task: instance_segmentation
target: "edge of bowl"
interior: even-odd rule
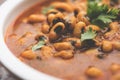
[[[58,80],[58,78],[53,77],[38,71],[30,67],[22,62],[16,57],[12,54],[12,53],[8,48],[5,43],[4,38],[5,26],[6,20],[11,11],[13,11],[15,7],[16,7],[21,4],[25,1],[30,1],[28,0],[9,0],[5,1],[0,7],[0,11],[1,9],[0,14],[1,14],[0,17],[1,17],[0,22],[0,46],[1,44],[0,51],[0,60],[1,62],[6,68],[19,77],[26,80]],[[33,1],[35,0],[31,0]],[[13,5],[10,5],[11,4]]]

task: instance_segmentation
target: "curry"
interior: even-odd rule
[[[5,37],[5,41],[8,47],[16,57],[17,57],[23,62],[40,71],[45,73],[62,79],[69,80],[120,80],[120,9],[119,11],[120,1],[118,0],[95,0],[97,1],[91,0],[48,0],[50,1],[45,0],[40,3],[24,11],[15,21],[11,26],[7,29]]]

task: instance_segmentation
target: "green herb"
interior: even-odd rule
[[[48,6],[50,7],[46,7],[42,9],[42,14],[45,14],[50,10],[54,8],[53,6]]]
[[[120,10],[113,8],[109,9],[111,8],[107,7],[109,6],[104,4],[100,5],[100,0],[94,1],[96,0],[88,0],[88,5],[87,14],[90,19],[90,22],[93,24],[97,25],[101,28],[107,27],[111,21],[112,22],[115,18],[116,19],[118,14]]]
[[[34,51],[41,48],[45,45],[45,41],[44,40],[40,40],[37,44],[32,47],[32,51]]]
[[[95,31],[92,30],[92,28],[88,28],[90,29],[88,30],[82,34],[81,35],[81,40],[82,42],[86,40],[94,39],[96,36],[97,35]]]

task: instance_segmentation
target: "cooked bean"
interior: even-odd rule
[[[64,14],[60,12],[58,12],[55,16],[56,18],[60,18],[63,19],[64,18]]]
[[[80,48],[81,46],[81,42],[79,38],[67,38],[62,40],[66,42],[71,42],[71,44],[77,48]]]
[[[65,28],[65,27],[64,23],[60,22],[56,23],[52,28],[51,31],[53,31],[57,33],[58,34],[62,32]]]
[[[106,39],[110,38],[110,37],[115,35],[116,31],[112,30],[110,31],[105,33],[104,36]]]
[[[49,14],[47,17],[48,22],[49,24],[52,23],[55,18],[55,14]]]
[[[110,4],[110,0],[102,0],[103,4],[111,5]]]
[[[23,23],[27,23],[29,21],[28,18],[24,18],[22,21]]]
[[[80,12],[82,15],[86,15],[87,8],[86,4],[87,6],[87,2],[84,0],[80,1],[81,2],[78,1],[77,3],[79,4],[75,7],[79,7],[80,11]],[[84,3],[85,1],[85,5]]]
[[[49,34],[49,38],[50,40],[54,40],[58,38],[59,35],[57,35],[63,32],[61,31],[63,31],[65,27],[64,23],[60,22],[56,23],[51,29]]]
[[[54,54],[55,57],[60,57],[65,59],[69,59],[73,57],[74,55],[73,56],[73,51],[61,51]]]
[[[47,13],[47,15],[52,14],[57,14],[59,11],[55,9],[50,9]]]
[[[74,10],[74,16],[77,17],[80,11],[79,7],[75,7]]]
[[[73,38],[75,37],[71,38],[66,38],[62,40],[66,42],[67,42],[80,40],[79,38]]]
[[[37,22],[41,22],[46,20],[46,17],[44,15],[40,14],[33,14],[29,16],[28,19],[29,22],[34,22],[32,23]]]
[[[53,56],[53,52],[54,52],[52,48],[49,46],[45,46],[41,48],[41,52],[40,52],[42,60],[43,59],[47,59]]]
[[[52,45],[56,48],[55,49],[59,51],[63,50],[67,50],[71,49],[69,50],[73,49],[73,47],[70,42],[58,42],[60,43],[55,43]]]
[[[78,22],[75,26],[73,33],[74,36],[79,37],[80,37],[83,27],[84,29],[86,25],[84,22]]]
[[[26,50],[28,51],[23,51],[25,52],[21,53],[21,56],[27,59],[30,59],[31,60],[36,58],[37,57],[35,53],[31,50]]]
[[[110,67],[110,71],[113,73],[117,73],[116,72],[120,71],[120,65],[118,64],[114,64],[116,63],[112,64]]]
[[[77,16],[78,21],[82,21],[83,22],[87,25],[91,24],[90,23],[87,17],[84,16],[82,12],[79,12]]]
[[[104,40],[102,43],[102,50],[105,52],[111,52],[113,50],[113,46],[111,42],[109,41]]]
[[[45,34],[41,33],[40,33],[36,35],[35,38],[37,41],[42,40],[46,41],[44,42],[47,43],[48,43],[49,39],[48,38]]]
[[[89,28],[93,28],[91,29],[95,31],[100,31],[101,30],[98,26],[94,25],[88,25],[86,28],[86,30],[89,30]]]
[[[113,46],[116,50],[120,50],[120,42],[116,41],[113,42]]]
[[[60,12],[59,12],[55,14],[50,14],[48,15],[47,19],[49,23],[49,24],[53,24],[53,21],[57,19],[63,19],[64,17],[64,15]],[[60,20],[59,22],[61,22]]]
[[[75,17],[74,16],[70,18],[72,19],[70,21],[72,29],[74,28],[77,21]]]
[[[72,7],[73,6],[67,3],[61,2],[55,2],[51,4],[53,5],[51,6],[53,6],[57,9],[63,10],[69,12],[71,12],[75,9]]]
[[[70,29],[74,29],[75,26],[77,22],[77,19],[73,16],[68,16],[64,19],[70,24]]]
[[[95,67],[89,67],[86,71],[85,73],[88,77],[97,78],[101,76],[103,74],[101,70]]]
[[[59,37],[56,32],[52,31],[50,31],[50,34],[49,32],[48,36],[50,40],[51,41],[55,40]]]
[[[110,23],[110,29],[116,31],[118,31],[120,26],[119,26],[118,22],[114,22]]]
[[[42,32],[46,34],[47,33],[49,32],[50,26],[47,24],[43,24],[41,28]]]
[[[95,46],[101,46],[102,44],[102,42],[98,41],[100,40],[94,39],[95,43]]]
[[[79,40],[77,40],[75,44],[76,49],[77,48],[81,48],[81,41]]]

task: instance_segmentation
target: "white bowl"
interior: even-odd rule
[[[53,77],[38,71],[34,69],[23,63],[13,55],[13,54],[8,48],[5,43],[4,38],[5,31],[8,26],[14,21],[16,17],[20,14],[26,9],[31,6],[37,3],[38,2],[43,1],[41,0],[7,0],[2,6],[1,4],[0,11],[0,60],[5,67],[7,68],[13,73],[22,79],[27,80],[58,80],[57,78]]]

